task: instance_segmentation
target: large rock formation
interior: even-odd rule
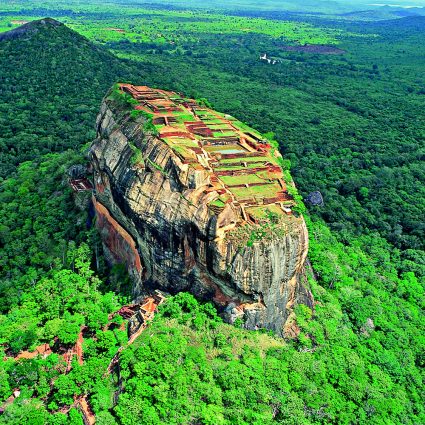
[[[298,301],[312,305],[312,296],[305,286],[304,265],[308,248],[307,228],[302,217],[293,211],[294,202],[290,193],[293,189],[279,166],[281,158],[277,150],[258,134],[229,116],[218,113],[174,93],[121,84],[112,90],[103,102],[97,123],[98,135],[91,148],[91,158],[94,170],[94,204],[106,254],[110,261],[125,263],[134,281],[134,298],[142,294],[145,287],[157,287],[171,292],[190,291],[200,298],[213,300],[230,322],[242,316],[247,327],[253,329],[264,327],[284,335],[293,324],[292,308]]]

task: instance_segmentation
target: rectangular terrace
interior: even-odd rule
[[[215,211],[221,209],[233,199],[248,208],[252,217],[260,217],[266,206],[277,213],[286,213],[281,205],[292,205],[293,201],[286,189],[282,172],[269,144],[262,135],[245,124],[226,114],[222,114],[205,107],[201,107],[192,99],[185,98],[176,93],[153,89],[145,86],[133,86],[125,84],[120,87],[141,103],[135,108],[144,110],[152,115],[152,121],[158,131],[159,136],[189,167],[202,168],[208,164],[213,174],[210,179],[212,187],[220,196],[210,204]]]

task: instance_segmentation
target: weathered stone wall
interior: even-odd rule
[[[94,172],[96,208],[104,243],[114,259],[126,263],[135,280],[134,297],[142,292],[143,285],[152,285],[171,292],[190,291],[200,298],[211,299],[223,310],[230,321],[243,314],[248,328],[266,327],[282,334],[293,306],[297,302],[312,303],[311,295],[304,285],[303,268],[308,249],[308,234],[303,218],[288,215],[277,232],[248,246],[243,236],[250,233],[250,225],[243,223],[240,207],[237,203],[229,203],[218,216],[207,205],[216,195],[209,187],[210,171],[203,169],[197,170],[183,163],[163,141],[143,132],[144,121],[132,121],[109,101],[104,101],[98,119],[98,136],[90,149]],[[131,159],[133,152],[129,142],[141,151],[144,163],[133,164]],[[110,232],[117,232],[121,238],[108,236]],[[137,261],[136,250],[141,261]]]
[[[104,251],[107,259],[112,263],[124,263],[133,276],[135,280],[141,279],[142,273],[142,268],[140,256],[137,250],[135,242],[131,235],[111,216],[107,208],[97,201],[95,197],[93,197],[93,203],[96,214],[96,224],[102,239]]]

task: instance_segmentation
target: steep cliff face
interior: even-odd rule
[[[248,328],[266,327],[281,334],[294,332],[293,320],[287,320],[297,302],[312,304],[311,293],[305,288],[304,265],[308,249],[308,237],[304,219],[291,211],[295,203],[288,193],[281,169],[277,165],[280,159],[279,153],[250,129],[243,128],[231,117],[216,113],[176,94],[147,88],[122,85],[105,97],[98,119],[98,135],[91,148],[95,187],[94,198],[99,226],[108,258],[112,261],[125,263],[134,281],[134,297],[140,296],[145,286],[158,287],[171,292],[190,291],[200,298],[213,300],[221,309],[229,321],[242,316]]]

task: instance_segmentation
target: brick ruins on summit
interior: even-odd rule
[[[211,186],[210,190],[219,192],[220,197],[211,203],[210,207],[218,213],[230,202],[240,204],[245,220],[255,222],[263,216],[266,209],[276,214],[290,214],[295,201],[288,193],[278,159],[274,155],[275,148],[261,135],[229,115],[220,113],[199,104],[193,100],[182,97],[177,93],[141,86],[135,86],[128,84],[120,84],[120,89],[138,102],[135,109],[149,114],[161,140],[166,143],[183,162],[197,169],[209,169],[213,173],[210,180]]]

